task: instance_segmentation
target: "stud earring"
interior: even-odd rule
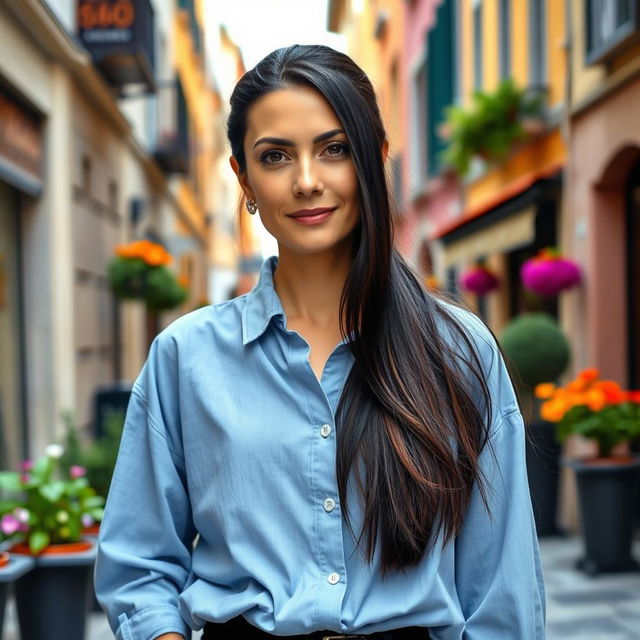
[[[248,199],[246,203],[246,207],[248,211],[251,215],[255,214],[257,210],[257,204],[254,200]]]

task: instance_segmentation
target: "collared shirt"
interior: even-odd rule
[[[470,332],[484,364],[492,400],[493,418],[490,430],[493,453],[486,446],[479,461],[487,482],[491,516],[474,488],[461,533],[443,548],[441,541],[415,566],[381,579],[378,572],[379,554],[369,564],[344,521],[336,481],[336,407],[353,358],[345,341],[337,345],[327,361],[319,382],[308,361],[309,346],[297,332],[288,330],[283,309],[271,277],[278,258],[265,260],[257,286],[246,296],[197,310],[177,320],[155,339],[147,361],[134,386],[100,535],[95,581],[97,595],[119,639],[147,640],[172,630],[186,636],[209,621],[222,622],[239,615],[268,633],[285,636],[329,629],[342,633],[369,633],[407,626],[426,626],[435,640],[539,640],[544,638],[544,589],[526,473],[523,423],[505,367],[490,333],[473,314],[455,309]],[[348,496],[355,534],[362,519],[353,487]]]

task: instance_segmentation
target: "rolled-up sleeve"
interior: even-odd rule
[[[490,435],[490,444],[485,447],[479,460],[485,480],[489,510],[488,514],[477,486],[474,488],[462,530],[456,541],[456,583],[460,602],[466,623],[463,638],[467,640],[542,640],[545,636],[545,599],[542,572],[527,479],[524,446],[524,427],[521,415],[517,408],[496,417]]]
[[[119,640],[150,640],[164,633],[177,632],[190,639],[191,633],[178,608],[178,595],[184,588],[190,575],[192,542],[195,536],[186,484],[183,456],[180,449],[179,414],[169,387],[173,385],[170,347],[160,345],[157,338],[144,368],[134,386],[127,412],[121,444],[100,530],[98,553],[95,570],[95,585],[97,598],[107,613],[111,627]]]

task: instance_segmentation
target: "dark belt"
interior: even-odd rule
[[[359,639],[372,640],[429,640],[428,628],[423,627],[406,627],[387,631],[368,634],[345,634],[330,630],[313,632],[308,634],[285,636],[289,640],[355,640]],[[205,624],[202,640],[267,640],[271,638],[277,638],[283,636],[276,636],[263,631],[246,621],[243,616],[238,616],[224,623],[214,623],[210,622]]]

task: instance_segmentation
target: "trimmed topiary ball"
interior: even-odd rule
[[[555,320],[546,313],[524,313],[515,318],[504,328],[499,341],[503,350],[515,367],[522,381],[527,385],[533,386],[540,383],[554,381],[559,377],[568,365],[570,358],[570,349],[568,341]]]

